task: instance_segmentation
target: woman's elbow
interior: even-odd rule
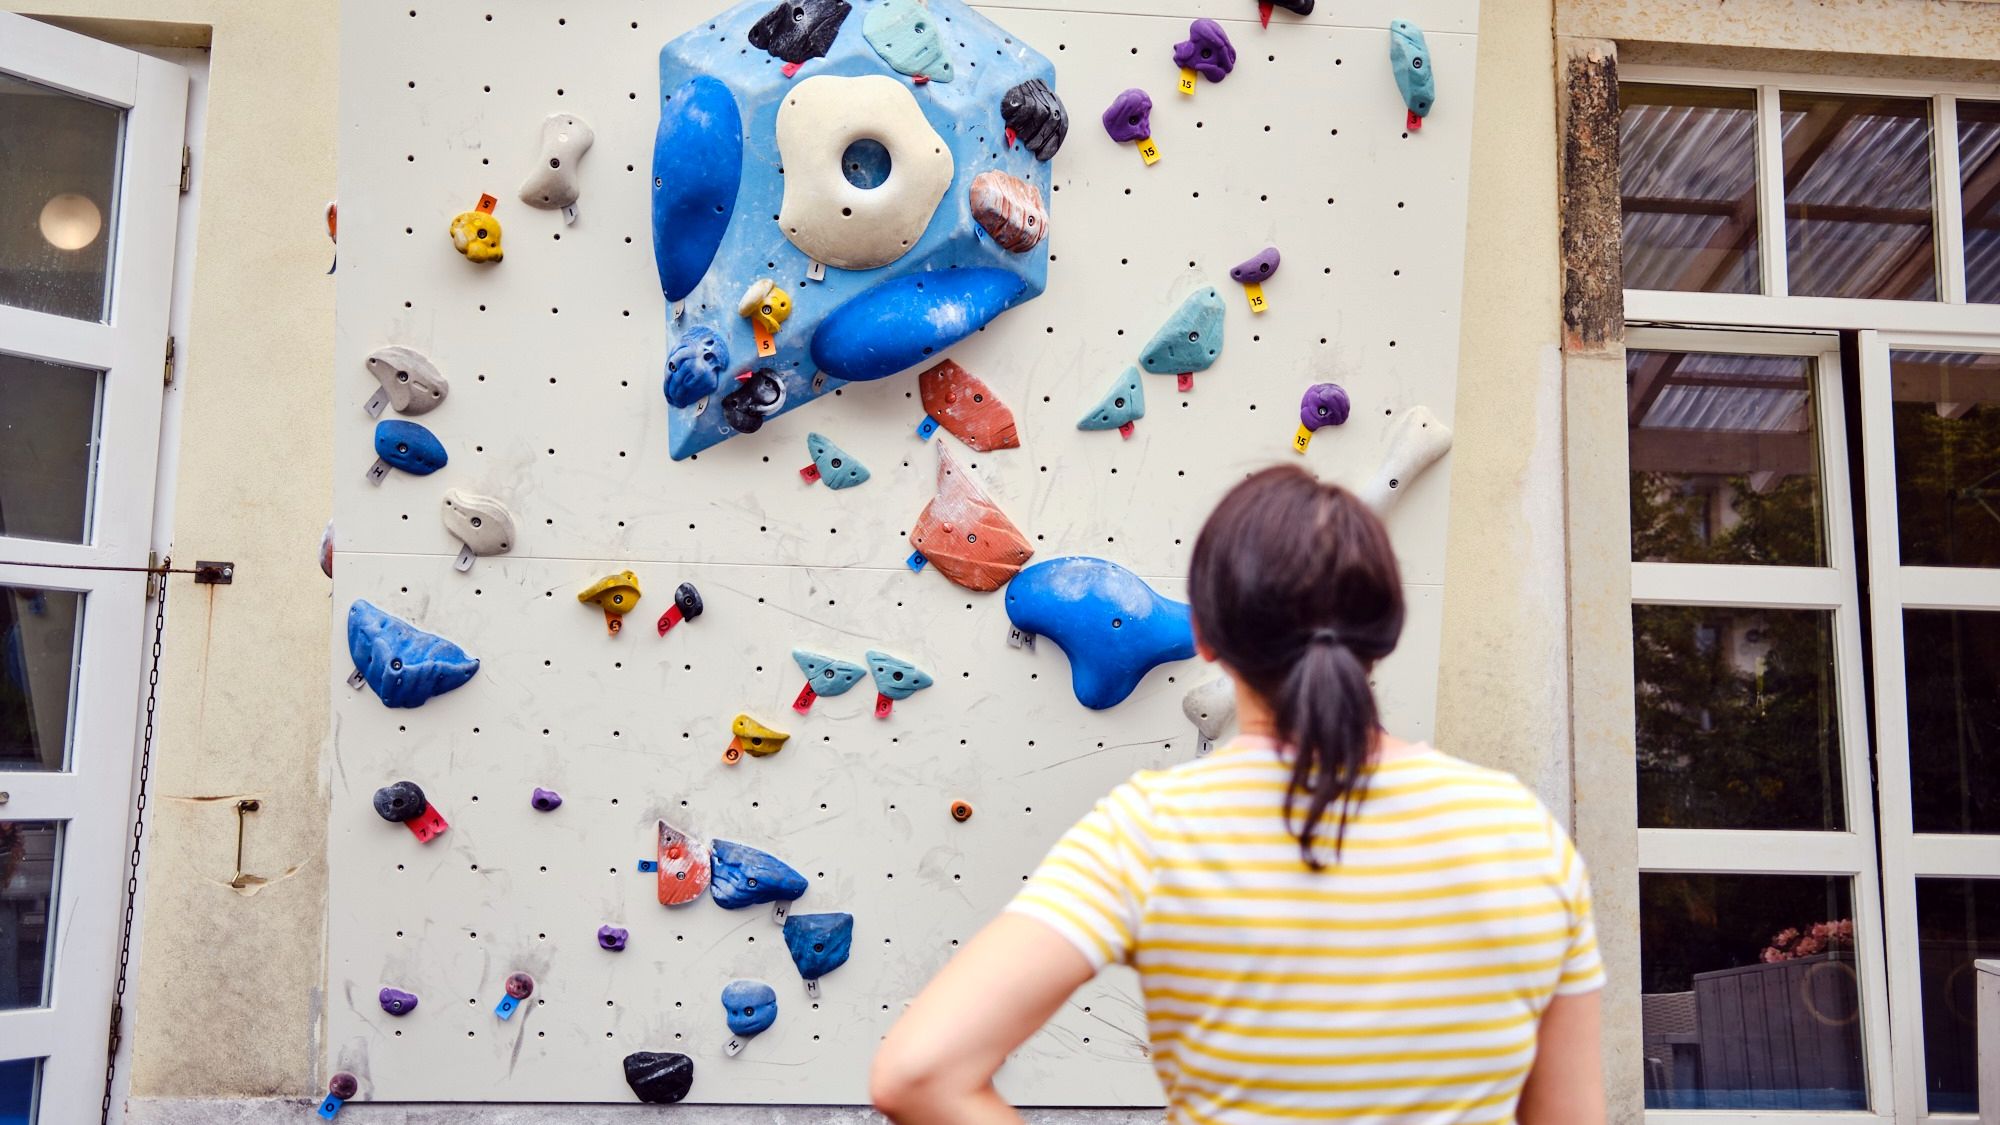
[[[879,1050],[872,1064],[869,1081],[869,1097],[875,1108],[890,1120],[902,1120],[908,1118],[934,1080],[919,1059],[911,1057],[892,1041]]]

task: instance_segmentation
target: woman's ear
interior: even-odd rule
[[[1214,649],[1203,639],[1198,625],[1191,619],[1191,630],[1197,654],[1202,660],[1212,663],[1216,662],[1218,658]]]

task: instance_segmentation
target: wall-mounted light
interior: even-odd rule
[[[64,193],[51,197],[41,210],[38,222],[40,233],[53,246],[64,251],[77,251],[89,246],[97,239],[103,227],[103,217],[98,205],[82,194]]]

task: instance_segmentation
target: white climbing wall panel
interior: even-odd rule
[[[1178,701],[1212,671],[1196,662],[1160,668],[1119,708],[1093,713],[1075,703],[1061,651],[1009,649],[1002,601],[905,568],[905,534],[933,491],[936,439],[920,442],[914,374],[854,386],[683,463],[669,461],[662,381],[666,316],[652,262],[648,187],[662,45],[724,6],[719,0],[348,0],[342,22],[336,437],[329,1058],[376,1101],[631,1101],[619,1061],[632,1050],[683,1051],[697,1061],[691,1102],[859,1103],[877,1039],[923,980],[1007,901],[1059,833],[1130,771],[1191,759],[1197,742]],[[1370,475],[1390,415],[1416,403],[1453,418],[1477,13],[1473,0],[1324,0],[1306,21],[1282,12],[1263,31],[1251,0],[1116,0],[1083,12],[1002,0],[981,10],[1054,61],[1073,128],[1055,164],[1049,290],[950,352],[1015,409],[1023,448],[962,456],[1045,558],[1088,553],[1120,561],[1178,598],[1192,542],[1211,503],[1252,468],[1288,459],[1303,388],[1330,379],[1352,392],[1353,420],[1318,435],[1304,461],[1324,476],[1357,483]],[[773,851],[814,880],[797,909],[856,915],[854,956],[809,1003],[767,909],[660,908],[650,876],[635,872],[660,818]],[[1157,1105],[1141,1010],[1129,976],[1114,972],[1087,988],[1001,1072],[1002,1091],[1022,1104]],[[1450,458],[1412,485],[1391,520],[1412,607],[1402,646],[1377,677],[1392,728],[1420,737],[1431,731]],[[1188,395],[1149,375],[1149,412],[1130,441],[1073,427],[1174,306],[1193,272],[1215,282],[1230,306],[1225,354]],[[471,683],[416,710],[393,711],[346,685],[345,611],[357,597],[460,643],[483,664]],[[452,381],[448,401],[422,419],[450,451],[445,470],[371,486],[368,351],[393,342],[425,351]],[[857,661],[871,647],[911,658],[938,682],[878,722],[869,684],[796,716],[795,644]],[[546,114],[580,115],[595,129],[575,225],[516,201]],[[447,486],[502,496],[521,521],[516,551],[457,574],[438,508]],[[1438,108],[1408,137],[1386,50],[1392,17],[1426,28],[1438,81]],[[1223,20],[1240,53],[1234,76],[1182,98],[1168,51],[1195,15]],[[781,1000],[777,1025],[729,1059],[718,990],[736,976],[771,980]],[[371,792],[402,777],[419,782],[452,828],[427,846],[372,813]],[[506,261],[477,267],[455,254],[445,228],[484,193],[498,197]],[[1104,136],[1098,113],[1128,85],[1151,91],[1158,166]],[[806,431],[821,430],[874,470],[867,485],[839,493],[800,481]],[[574,595],[598,576],[630,567],[645,596],[620,637]],[[783,754],[726,768],[718,759],[739,710],[795,735]],[[1284,254],[1255,318],[1227,268],[1272,243]],[[651,627],[682,580],[701,588],[707,614],[661,639]],[[531,970],[539,991],[510,1023],[493,1017],[506,973]],[[374,997],[387,984],[422,997],[413,1015],[388,1017]],[[624,953],[596,947],[603,922],[631,929]],[[538,784],[565,796],[554,814],[528,807]],[[946,811],[962,798],[976,814],[960,825]]]

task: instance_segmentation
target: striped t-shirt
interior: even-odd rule
[[[1204,759],[1165,771],[1140,773],[1114,791],[1060,841],[1008,910],[1043,921],[1074,944],[1096,966],[1119,961],[1139,970],[1148,1012],[1154,1065],[1169,1097],[1169,1120],[1186,1125],[1263,1122],[1310,1117],[1433,1125],[1510,1121],[1534,1056],[1538,1019],[1556,994],[1593,990],[1603,984],[1584,867],[1567,835],[1531,792],[1511,776],[1425,749],[1374,765],[1365,775],[1365,796],[1351,808],[1338,858],[1329,839],[1318,849],[1325,870],[1310,870],[1281,818],[1290,767],[1269,742],[1243,740]]]

